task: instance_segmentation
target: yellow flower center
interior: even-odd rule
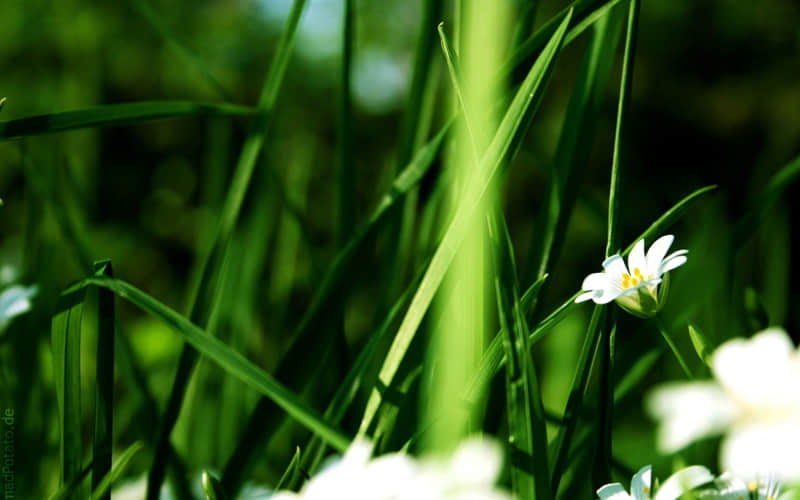
[[[623,290],[638,286],[640,282],[645,281],[645,279],[639,267],[633,269],[633,276],[627,273],[622,273],[622,279],[621,283]],[[653,274],[648,275],[647,279],[653,279]]]

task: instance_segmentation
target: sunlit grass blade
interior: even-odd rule
[[[517,463],[512,463],[512,490],[519,499],[548,499],[553,497],[550,491],[546,427],[538,380],[532,358],[528,335],[529,331],[520,300],[511,240],[500,207],[496,206],[490,218],[490,237],[495,258],[495,284],[500,322],[506,333],[504,348],[506,356],[506,384],[509,427],[509,443],[512,447],[512,457],[518,457]]]
[[[307,0],[294,0],[287,24],[282,33],[266,78],[258,104],[258,113],[242,147],[226,198],[222,208],[216,235],[208,252],[202,259],[200,266],[200,280],[192,297],[189,318],[191,322],[205,327],[216,305],[220,288],[220,274],[251,177],[265,140],[272,114],[291,54],[300,18]],[[171,433],[180,412],[188,381],[195,366],[198,354],[190,345],[184,344],[166,407],[159,425],[155,458],[148,476],[147,500],[156,500],[163,480],[167,455],[166,451]]]
[[[388,191],[380,201],[368,220],[338,253],[318,284],[310,303],[294,331],[291,345],[280,361],[275,376],[291,387],[299,390],[310,377],[323,351],[318,347],[330,341],[325,334],[324,323],[336,298],[345,295],[353,284],[348,278],[358,256],[367,244],[388,221],[390,212],[420,181],[427,174],[438,154],[450,126],[448,125],[422,149],[417,154],[412,161],[397,177]],[[259,448],[277,427],[283,418],[283,412],[267,398],[262,398],[252,413],[235,449],[224,469],[221,480],[227,492],[238,491],[243,479],[242,473],[251,465]]]
[[[297,485],[302,477],[303,473],[301,465],[301,452],[299,447],[297,447],[288,466],[275,486],[274,490],[277,491],[287,489],[294,489],[291,485]]]
[[[114,391],[115,323],[114,294],[107,290],[99,289],[97,297],[97,327],[95,411],[93,453],[92,490],[97,490],[106,474],[110,473],[112,460]],[[95,272],[100,275],[113,277],[111,261],[100,261],[95,263]],[[98,498],[104,500],[110,500],[110,491]]]
[[[567,227],[582,181],[585,168],[590,154],[611,69],[613,65],[624,15],[623,9],[615,9],[596,21],[588,46],[584,54],[574,88],[571,95],[553,162],[549,188],[536,219],[523,280],[529,282],[539,278],[555,265],[555,261],[561,250]]]
[[[570,18],[568,15],[533,66],[518,91],[481,162],[480,171],[486,173],[468,186],[455,212],[454,217],[433,257],[424,277],[400,326],[379,374],[379,384],[390,388],[396,372],[434,296],[437,291],[467,229],[476,208],[480,204],[489,185],[494,181],[501,164],[508,160],[507,154],[512,145],[525,131],[520,125],[534,113],[540,102]],[[375,389],[370,396],[358,434],[365,435],[369,431],[382,399],[379,391]]]
[[[164,322],[183,337],[185,341],[192,345],[202,354],[225,370],[262,394],[272,399],[296,420],[318,434],[327,442],[340,451],[345,450],[349,444],[349,439],[328,424],[324,419],[311,409],[295,394],[250,361],[217,339],[211,336],[169,307],[126,282],[103,276],[92,276],[80,282],[81,287],[93,285],[111,290],[117,295]]]
[[[104,498],[110,498],[111,488],[113,484],[123,473],[129,462],[140,449],[144,446],[142,442],[136,442],[130,446],[119,456],[105,476],[99,482],[93,489],[91,500],[100,500]]]
[[[83,307],[86,291],[82,288],[74,288],[66,291],[60,296],[51,326],[51,337],[54,365],[54,375],[59,413],[58,425],[60,469],[59,484],[63,486],[67,484],[80,473],[82,449],[80,356],[81,323]],[[80,488],[76,488],[69,498],[82,498]]]
[[[0,98],[0,110],[1,112],[4,106],[6,101],[6,97],[2,97],[4,98]]]
[[[690,324],[688,326],[689,335],[696,352],[698,356],[705,364],[710,366],[710,357],[714,349],[712,344],[711,344],[706,336],[696,325]]]
[[[78,129],[129,125],[144,122],[183,117],[220,115],[245,116],[256,114],[257,110],[251,107],[222,103],[205,103],[174,101],[152,101],[105,105],[81,110],[58,112],[0,122],[0,141],[27,136],[49,134]]]
[[[558,492],[561,479],[567,464],[567,459],[572,439],[579,417],[588,386],[592,358],[599,345],[601,326],[605,319],[606,308],[598,305],[594,309],[579,356],[577,363],[577,370],[573,379],[564,414],[563,424],[551,445],[551,458],[553,465],[552,480],[552,491]]]
[[[153,9],[146,0],[129,0],[134,9],[138,12],[148,25],[166,42],[167,46],[177,57],[185,62],[201,75],[207,82],[223,99],[230,100],[231,95],[213,74],[205,62],[193,52],[181,43],[178,38],[161,18]]]

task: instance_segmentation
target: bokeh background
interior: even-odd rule
[[[673,229],[676,247],[690,249],[690,263],[674,273],[666,317],[685,353],[692,353],[685,327],[692,320],[714,340],[749,334],[767,324],[785,326],[797,342],[800,331],[800,271],[791,259],[798,244],[798,188],[794,186],[742,240],[729,247],[730,233],[770,177],[797,156],[800,145],[800,6],[795,0],[764,0],[760,2],[647,0],[642,3],[631,107],[632,126],[622,184],[622,238],[626,245],[669,207],[696,188],[715,183],[718,188],[695,203]],[[57,296],[69,283],[86,275],[92,259],[111,258],[116,275],[182,312],[196,278],[196,263],[210,238],[249,120],[243,117],[194,117],[121,127],[85,130],[0,142],[0,259],[4,280],[40,285],[33,312],[15,322],[0,345],[0,403],[17,409],[19,485],[43,495],[55,491],[58,441],[48,326]],[[277,40],[291,8],[291,0],[126,0],[121,2],[5,0],[0,11],[0,97],[7,97],[0,120],[122,102],[170,100],[256,104]],[[338,246],[335,184],[343,6],[340,0],[308,0],[267,143],[251,186],[233,245],[227,292],[213,322],[218,335],[263,367],[272,368]],[[352,72],[354,167],[352,199],[355,221],[363,223],[393,179],[417,36],[437,26],[420,26],[423,0],[356,1]],[[584,275],[599,269],[604,247],[606,212],[621,55],[611,73],[594,141],[585,153],[581,187],[562,251],[555,257],[540,311],[545,314],[577,290]],[[536,119],[503,183],[503,199],[522,277],[532,276],[526,265],[536,215],[541,210],[573,82],[586,44],[585,36],[565,48]],[[192,471],[223,467],[257,395],[209,363],[201,362],[173,439]],[[162,324],[118,300],[118,318],[157,405],[164,406],[181,347],[181,338]],[[364,258],[364,270],[344,304],[342,355],[328,369],[340,374],[386,309],[386,273],[374,272],[392,239],[382,234]],[[578,308],[536,348],[547,407],[558,413],[563,408],[590,308]],[[640,391],[618,408],[615,449],[621,471],[663,459],[653,455],[653,425],[642,412]],[[136,414],[142,398],[120,375],[116,386],[115,441],[121,449],[148,431]],[[271,441],[252,477],[268,485],[278,479],[304,430],[287,423]],[[618,339],[621,365],[634,362],[636,354],[662,341],[653,327],[634,319],[623,318]],[[680,377],[678,366],[667,354],[649,374],[653,381]],[[450,88],[441,51],[433,61],[441,101],[449,100]],[[153,459],[147,449],[134,459],[125,476],[140,477]],[[536,25],[565,7],[564,1],[541,0]],[[713,464],[713,446],[689,451]],[[434,122],[441,125],[449,108],[438,105]],[[203,66],[193,66],[180,52],[188,50]],[[399,279],[409,281],[415,266],[407,264]],[[452,4],[446,1],[442,21],[450,20]],[[307,394],[309,400],[326,402],[324,394]],[[83,380],[91,388],[93,374],[88,367]],[[524,0],[504,0],[523,10]],[[431,187],[421,186],[420,204]],[[84,363],[94,366],[90,349]]]

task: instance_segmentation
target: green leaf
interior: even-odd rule
[[[59,413],[58,427],[59,435],[59,451],[60,465],[59,484],[63,486],[67,484],[81,472],[82,437],[81,419],[80,354],[81,320],[86,289],[72,287],[60,295],[51,326],[51,337],[54,365],[54,375]],[[81,498],[81,491],[74,491],[71,498]]]
[[[123,281],[103,276],[92,276],[82,281],[81,285],[95,285],[112,291],[118,296],[127,300],[146,312],[163,321],[185,339],[191,345],[210,360],[260,393],[270,398],[299,422],[314,432],[339,451],[345,451],[351,441],[339,431],[331,426],[312,409],[307,406],[298,396],[286,388],[270,375],[217,339],[205,332],[172,309],[133,286]]]
[[[96,490],[103,479],[111,471],[113,432],[113,409],[114,365],[115,351],[114,347],[115,327],[114,294],[107,290],[98,289],[97,319],[96,372],[95,411],[93,452],[92,488]],[[97,275],[112,277],[112,267],[110,261],[100,261],[95,263],[95,271]],[[104,500],[110,500],[110,491],[98,498]]]
[[[688,328],[689,334],[693,345],[698,356],[706,365],[710,366],[710,357],[713,352],[714,348],[712,343],[710,343],[704,333],[695,325],[689,323]]]
[[[569,14],[533,66],[508,109],[487,151],[481,160],[479,170],[485,174],[475,176],[475,181],[468,186],[456,209],[454,217],[437,249],[418,289],[400,326],[379,374],[379,384],[391,388],[393,379],[408,348],[467,230],[475,210],[481,202],[488,187],[494,180],[501,165],[508,160],[507,154],[513,144],[526,130],[521,126],[536,110],[540,102],[570,18]],[[367,435],[382,399],[377,386],[370,396],[358,435]]]
[[[111,469],[102,479],[94,489],[91,500],[101,500],[99,499],[110,497],[110,489],[113,484],[122,474],[130,461],[137,452],[144,446],[142,442],[135,442],[124,451],[118,458]]]
[[[152,101],[105,105],[81,110],[52,113],[0,122],[0,141],[27,136],[56,133],[75,129],[120,126],[165,119],[194,116],[225,115],[253,115],[258,111],[254,108],[224,103],[205,103],[174,101]]]

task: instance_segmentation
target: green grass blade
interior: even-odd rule
[[[546,428],[538,381],[533,363],[528,336],[529,331],[520,300],[511,240],[501,211],[497,205],[490,219],[490,235],[496,268],[495,285],[501,326],[507,333],[503,343],[507,361],[506,370],[507,407],[509,423],[509,443],[512,448],[512,492],[520,499],[548,499],[553,497],[550,491]],[[515,456],[520,457],[517,463],[513,463]]]
[[[104,498],[110,498],[111,488],[113,484],[122,474],[130,461],[139,450],[144,446],[142,442],[135,442],[124,451],[118,458],[114,464],[107,473],[95,487],[90,500],[101,500]]]
[[[339,94],[338,133],[338,148],[337,182],[338,186],[336,227],[337,247],[344,245],[353,231],[354,226],[355,206],[354,187],[356,182],[355,165],[353,155],[352,108],[351,85],[351,64],[353,48],[353,0],[344,0],[344,6],[342,37],[342,59]]]
[[[480,170],[486,175],[476,176],[476,181],[468,187],[443,238],[409,307],[379,374],[379,383],[389,388],[402,359],[445,274],[466,231],[475,209],[480,204],[489,185],[493,182],[500,167],[507,159],[507,154],[512,145],[525,130],[520,125],[534,113],[540,102],[570,18],[568,15],[535,63],[518,91],[481,162]],[[382,399],[376,387],[370,396],[359,432],[363,436],[368,432]]]
[[[790,185],[800,177],[800,155],[775,173],[768,183],[751,204],[749,210],[737,222],[732,233],[731,241],[735,248],[741,248],[746,240],[755,232],[755,228],[759,226],[768,212]]]
[[[301,452],[299,447],[297,447],[287,468],[276,485],[274,489],[276,491],[287,489],[290,485],[298,483],[303,474],[302,470],[300,456],[301,458]]]
[[[244,116],[253,115],[258,111],[251,107],[222,103],[205,103],[174,101],[153,101],[105,105],[81,110],[52,113],[0,122],[0,141],[10,139],[43,134],[49,134],[78,129],[104,127],[121,126],[151,121],[184,117],[223,115]]]
[[[320,435],[324,440],[340,451],[344,451],[349,444],[349,439],[328,424],[313,410],[307,407],[296,394],[287,389],[270,375],[217,339],[211,336],[169,307],[126,282],[104,276],[93,276],[81,281],[82,286],[93,285],[107,289],[164,322],[183,337],[185,341],[191,344],[201,353],[220,367],[257,391],[273,400],[298,421]]]
[[[366,245],[389,220],[391,212],[428,172],[439,152],[450,126],[448,125],[422,149],[417,154],[410,164],[399,174],[386,194],[382,198],[366,223],[337,254],[332,263],[320,281],[308,307],[295,330],[290,348],[281,359],[276,371],[277,378],[298,390],[304,385],[319,360],[320,350],[315,348],[330,342],[325,335],[325,318],[336,298],[345,295],[353,283],[348,278],[358,256]],[[268,398],[262,398],[252,413],[234,452],[223,470],[222,483],[228,492],[238,491],[243,479],[242,474],[253,462],[256,451],[278,426],[282,418],[282,413]]]
[[[600,337],[601,325],[605,318],[606,308],[598,305],[594,309],[586,334],[577,364],[577,370],[574,376],[566,406],[563,420],[564,424],[560,429],[551,447],[551,453],[553,468],[551,483],[553,492],[558,492],[561,479],[567,464],[568,454],[573,436],[587,390],[592,359],[595,352],[598,348]]]
[[[259,112],[244,142],[221,213],[218,228],[210,250],[200,266],[200,279],[192,301],[189,317],[191,322],[205,327],[215,307],[218,298],[220,274],[250,180],[267,134],[271,114],[279,92],[292,50],[299,20],[307,0],[295,0],[287,24],[282,33],[259,100],[258,108]],[[156,500],[164,476],[169,438],[179,415],[189,378],[196,364],[198,354],[191,346],[184,344],[167,404],[159,426],[155,458],[148,477],[147,500]]]
[[[206,500],[226,500],[227,496],[218,480],[207,471],[203,471],[201,478],[201,484]]]
[[[618,193],[620,189],[620,173],[622,158],[624,152],[623,141],[628,134],[629,120],[628,102],[632,91],[633,70],[639,7],[639,0],[630,0],[625,47],[624,51],[622,69],[613,152],[608,211],[608,229],[606,249],[606,258],[615,253],[619,247],[618,226],[618,215],[620,202]]]
[[[73,288],[66,291],[60,296],[51,326],[51,336],[54,364],[54,374],[59,412],[59,449],[60,465],[59,484],[63,486],[67,484],[80,473],[82,448],[81,440],[82,432],[81,420],[80,353],[81,321],[85,292],[84,288]],[[79,489],[70,496],[74,498],[81,498]]]
[[[197,55],[182,44],[158,14],[145,0],[130,0],[131,5],[141,16],[150,27],[155,32],[166,42],[167,46],[178,58],[182,60],[200,74],[215,91],[225,100],[231,100],[230,94],[213,74],[205,63]]]
[[[4,98],[0,98],[0,110],[1,112],[3,108],[7,99],[5,98],[7,97],[2,97]]]
[[[617,325],[616,318],[617,311],[615,309],[607,320],[607,333],[601,333],[600,356],[600,390],[598,408],[595,418],[599,429],[594,462],[592,472],[594,486],[606,484],[611,479],[612,445],[612,432],[614,412],[615,362],[615,341]]]
[[[97,490],[103,479],[110,471],[112,462],[114,387],[114,361],[115,321],[114,294],[101,288],[98,292],[97,313],[96,380],[92,483],[92,489]],[[95,263],[95,272],[100,275],[113,277],[111,261],[100,261]],[[98,498],[104,500],[110,500],[110,491]]]
[[[636,242],[642,239],[649,239],[662,234],[684,214],[691,203],[699,197],[715,189],[717,185],[711,185],[699,189],[689,194],[678,202],[655,221],[626,248],[622,253],[623,256],[627,255],[632,249]]]

